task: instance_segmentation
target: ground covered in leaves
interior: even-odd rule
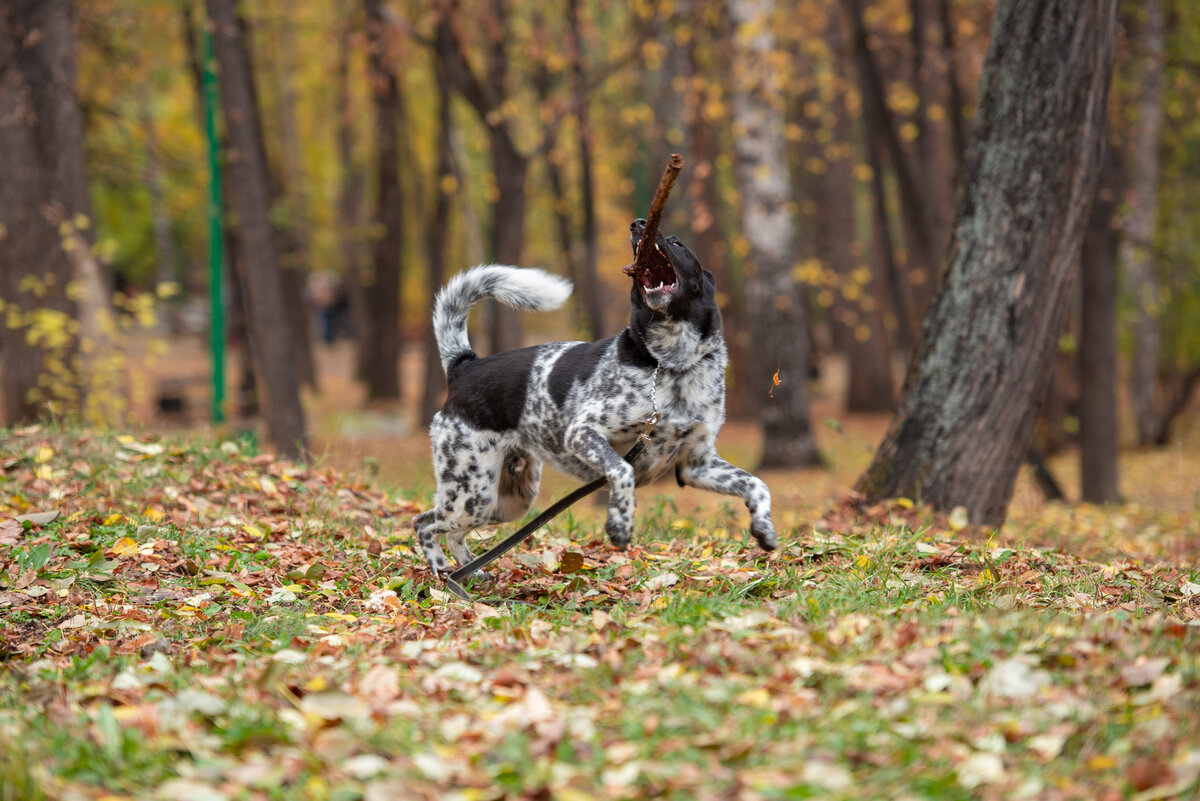
[[[408,520],[421,502],[328,470],[275,461],[234,442],[156,441],[42,427],[0,434],[0,799],[592,799],[955,798],[1122,799],[1192,798],[1200,793],[1200,529],[1195,501],[1172,514],[1062,507],[1024,516],[998,534],[971,530],[953,515],[938,518],[904,500],[866,509],[849,499],[814,515],[780,514],[782,549],[768,557],[748,544],[743,511],[729,507],[707,519],[681,515],[667,502],[642,502],[633,549],[617,553],[603,542],[593,509],[566,516],[497,565],[495,584],[473,584],[480,600],[466,604],[443,592],[411,549]]]

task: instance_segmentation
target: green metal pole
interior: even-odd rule
[[[205,129],[208,146],[210,180],[208,210],[210,259],[209,264],[210,304],[211,308],[210,343],[212,363],[212,417],[215,422],[222,422],[225,418],[224,408],[225,394],[225,347],[222,281],[223,275],[223,252],[222,197],[219,144],[216,125],[218,91],[211,31],[206,23],[202,28],[202,51]]]

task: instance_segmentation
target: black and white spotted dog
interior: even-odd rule
[[[762,480],[721,460],[713,447],[724,418],[726,351],[712,277],[678,238],[658,233],[651,270],[632,281],[630,325],[614,337],[594,342],[560,342],[513,350],[481,358],[473,352],[466,332],[469,309],[489,296],[517,309],[548,310],[560,306],[572,292],[570,282],[539,270],[492,265],[477,267],[456,276],[437,295],[433,315],[435,336],[449,385],[448,398],[430,427],[436,483],[435,507],[415,517],[413,524],[426,559],[436,572],[450,570],[438,541],[445,534],[453,557],[462,565],[473,558],[464,538],[474,528],[520,518],[529,509],[538,491],[543,461],[583,481],[606,477],[611,490],[605,528],[612,544],[624,548],[631,540],[636,486],[653,481],[673,469],[679,484],[742,497],[751,515],[750,531],[764,551],[776,549],[777,541],[770,513],[770,493]],[[630,465],[621,457],[645,430],[647,418],[657,411],[661,416],[643,453]],[[635,255],[646,224],[639,219],[631,227]]]

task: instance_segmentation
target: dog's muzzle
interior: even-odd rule
[[[651,309],[660,310],[668,306],[678,286],[678,276],[669,256],[662,246],[666,243],[660,235],[653,244],[653,250],[650,254],[649,269],[634,278],[641,286],[645,302]],[[631,245],[636,259],[639,247],[642,241],[645,228],[645,220],[638,219],[631,226]]]

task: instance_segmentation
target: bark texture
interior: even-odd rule
[[[206,0],[213,31],[214,50],[220,71],[220,93],[228,140],[229,175],[244,257],[244,279],[248,304],[247,317],[252,349],[266,398],[264,406],[270,439],[280,454],[290,459],[300,457],[307,448],[305,418],[301,403],[277,253],[268,215],[269,203],[268,172],[259,147],[261,137],[254,108],[251,75],[238,40],[239,35],[232,0]]]
[[[798,467],[820,463],[809,417],[806,382],[809,360],[805,310],[792,275],[794,235],[789,208],[791,186],[786,164],[781,90],[769,63],[774,44],[770,23],[774,4],[769,0],[729,0],[727,7],[733,26],[734,49],[732,111],[736,130],[736,176],[742,202],[742,231],[750,246],[747,267],[747,301],[754,315],[752,329],[756,344],[754,376],[761,377],[764,394],[771,386],[772,375],[777,371],[782,383],[762,406],[761,417],[765,442],[760,466],[769,468]]]
[[[35,419],[42,405],[36,394],[47,367],[43,346],[29,342],[25,326],[9,327],[17,314],[37,309],[53,310],[75,318],[78,306],[64,292],[73,271],[59,236],[58,222],[88,211],[83,167],[82,121],[76,95],[75,6],[71,0],[8,0],[0,3],[0,298],[7,314],[0,318],[0,374],[3,378],[3,419],[7,426]],[[40,298],[24,280],[28,275],[48,288]],[[62,373],[56,380],[73,384],[73,378]]]
[[[907,495],[945,510],[963,504],[975,524],[1002,524],[1020,464],[1028,451],[1039,404],[1049,379],[1053,353],[1063,324],[1104,149],[1105,112],[1115,41],[1117,0],[1080,3],[1067,0],[1003,0],[997,9],[983,74],[979,114],[964,165],[963,184],[944,281],[923,323],[899,409],[874,460],[856,487],[868,500]]]

